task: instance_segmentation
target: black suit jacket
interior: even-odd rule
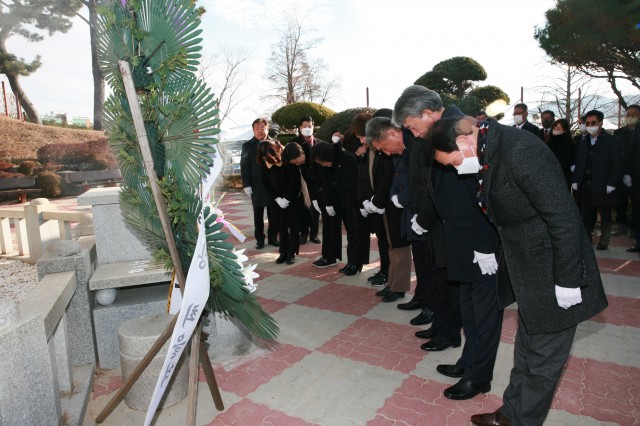
[[[541,139],[543,139],[544,138],[540,136],[540,128],[539,128],[535,125],[527,121],[525,121],[521,128],[519,129],[528,131],[537,136]],[[512,126],[517,128],[517,126]]]
[[[265,190],[262,179],[262,167],[257,161],[257,147],[260,142],[255,137],[242,144],[240,165],[241,169],[241,175],[243,187],[252,187],[252,196],[251,196],[253,207],[265,207],[269,205],[269,198]]]
[[[517,300],[520,313],[528,333],[532,334],[557,332],[575,325],[597,314],[608,306],[591,242],[587,235],[576,205],[566,188],[564,178],[553,154],[538,138],[510,127],[492,121],[489,127],[484,155],[485,170],[482,185],[486,197],[488,215],[496,226],[501,239],[502,249],[498,271],[498,302],[501,309]],[[555,285],[571,288],[581,288],[583,302],[568,309],[559,308],[555,295]]]
[[[616,190],[609,194],[606,193],[606,186],[616,187],[622,176],[622,165],[620,145],[618,137],[610,135],[603,130],[597,137],[595,145],[593,145],[593,153],[591,183],[591,197],[593,206],[603,206],[616,204]],[[577,148],[576,163],[572,182],[578,184],[578,190],[581,191],[586,179],[585,173],[587,166],[588,153],[591,141],[590,135],[584,135]]]
[[[435,203],[444,228],[447,269],[447,278],[452,281],[469,282],[475,282],[488,279],[486,275],[483,276],[478,265],[473,263],[474,251],[486,254],[495,253],[497,260],[499,252],[499,240],[495,229],[478,205],[477,198],[477,190],[479,185],[475,175],[459,175],[453,167],[434,164],[434,174]]]

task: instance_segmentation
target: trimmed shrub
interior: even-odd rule
[[[301,117],[306,116],[312,117],[316,126],[321,125],[330,117],[334,115],[334,111],[322,105],[308,102],[300,102],[284,106],[277,110],[272,115],[272,121],[276,123],[283,129],[292,129],[296,127]]]
[[[61,180],[60,176],[52,172],[47,171],[43,171],[37,175],[36,180],[36,187],[41,189],[40,196],[47,198],[54,198],[58,196],[62,193],[61,184]]]
[[[42,168],[42,166],[39,162],[35,161],[25,161],[20,164],[18,168],[18,172],[22,173],[28,176],[32,176],[34,174]]]
[[[377,109],[365,107],[360,107],[358,108],[354,108],[348,109],[333,115],[323,123],[319,130],[315,131],[315,136],[320,139],[327,141],[330,141],[332,133],[339,130],[343,134],[350,129],[353,118],[358,114],[364,112],[369,112],[374,113]]]
[[[0,171],[0,179],[9,178],[21,178],[26,177],[24,174],[15,172]]]
[[[278,135],[277,139],[284,145],[296,137],[298,136],[295,134],[286,133],[282,133]]]
[[[4,170],[10,169],[14,167],[14,164],[10,162],[0,160],[0,171],[6,171]]]

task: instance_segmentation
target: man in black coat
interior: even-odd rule
[[[473,175],[459,176],[453,168],[437,166],[433,182],[434,198],[437,211],[443,223],[446,249],[447,279],[459,283],[459,303],[465,337],[465,344],[461,358],[454,364],[438,365],[437,372],[461,380],[444,391],[444,396],[451,399],[460,400],[468,399],[490,390],[501,330],[502,316],[496,302],[495,273],[497,265],[495,254],[499,246],[495,229],[479,209],[476,198],[477,183]],[[394,108],[394,121],[409,129],[415,136],[424,137],[432,126],[441,118],[451,116],[458,117],[463,114],[455,107],[445,109],[438,94],[421,86],[409,86],[399,98]],[[461,344],[459,334],[450,333],[447,337],[443,335],[435,337],[421,348],[430,351],[440,351],[452,346],[457,347]]]
[[[480,165],[477,199],[483,210],[497,229],[501,243],[497,273],[497,299],[500,310],[517,301],[519,321],[514,350],[514,365],[503,398],[503,405],[497,412],[471,416],[474,425],[506,425],[510,424],[542,425],[553,400],[554,392],[569,354],[577,325],[602,311],[607,303],[593,249],[582,224],[578,210],[570,195],[565,189],[565,181],[554,155],[537,137],[490,120],[478,128],[465,119],[443,119],[432,127],[429,138],[436,151],[435,158],[439,163],[461,168],[473,151],[478,154],[476,166]]]
[[[277,238],[278,226],[272,226],[273,204],[265,190],[261,175],[262,167],[257,161],[257,148],[260,142],[264,140],[271,140],[268,136],[268,123],[266,119],[262,118],[257,118],[252,124],[254,137],[242,145],[240,166],[241,168],[241,175],[244,191],[247,195],[251,197],[254,214],[254,230],[256,241],[256,249],[263,249],[265,236],[264,229],[264,211],[266,207],[269,225],[268,232],[268,243],[275,246],[279,245]]]
[[[623,173],[629,175],[626,170],[629,160],[629,155],[631,147],[631,142],[635,132],[636,127],[640,118],[640,105],[629,105],[625,115],[624,125],[612,133],[620,139],[621,155],[621,159],[623,167]],[[627,211],[629,203],[630,191],[630,187],[621,180],[616,189],[617,193],[617,202],[615,206],[615,221],[620,225],[630,225],[628,218]]]
[[[622,176],[621,150],[618,138],[605,132],[602,128],[604,114],[596,109],[586,113],[586,127],[588,134],[584,136],[577,147],[576,164],[572,181],[572,188],[578,192],[578,202],[584,225],[588,233],[591,235],[599,212],[601,219],[601,236],[596,250],[607,250],[612,227],[612,207],[616,201],[616,187]]]
[[[624,169],[623,184],[630,188],[630,194],[632,210],[631,219],[631,225],[635,234],[635,245],[628,249],[627,252],[634,253],[640,253],[640,123],[636,123],[632,134],[630,137],[627,159]]]
[[[308,238],[312,243],[320,244],[321,242],[318,237],[320,212],[318,207],[317,196],[315,189],[317,187],[316,176],[314,176],[315,165],[312,159],[311,150],[314,145],[323,141],[314,137],[313,133],[314,129],[314,125],[313,118],[309,116],[304,116],[299,119],[298,127],[299,135],[289,141],[298,143],[302,148],[306,156],[305,164],[301,166],[302,175],[307,184],[310,198],[313,202],[313,207],[308,208],[304,207],[301,209],[300,228],[300,244],[305,244]]]
[[[519,103],[514,106],[513,115],[514,123],[514,127],[524,130],[528,131],[539,137],[540,137],[540,130],[537,126],[533,124],[528,121],[528,106],[523,103]]]

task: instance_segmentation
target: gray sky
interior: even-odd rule
[[[392,107],[402,90],[440,61],[456,56],[470,56],[483,65],[489,77],[484,83],[500,86],[510,97],[513,105],[520,98],[520,87],[524,86],[526,102],[534,103],[540,97],[533,91],[554,73],[533,37],[534,27],[544,25],[544,12],[555,5],[554,0],[486,0],[482,2],[467,0],[390,0],[308,0],[303,3],[274,0],[202,0],[197,3],[207,8],[202,23],[205,54],[214,52],[222,45],[236,45],[253,48],[249,82],[244,89],[245,101],[234,110],[223,127],[247,123],[274,107],[259,100],[268,90],[268,82],[263,78],[272,46],[278,39],[284,11],[295,10],[310,30],[310,35],[323,37],[324,41],[310,55],[324,59],[328,65],[327,74],[340,77],[341,85],[338,95],[325,105],[338,112],[347,108],[365,106],[365,89],[370,89],[370,105],[377,108]],[[57,34],[38,43],[28,43],[16,37],[8,39],[9,51],[30,60],[38,53],[42,56],[43,66],[32,76],[20,80],[41,115],[53,111],[66,112],[71,115],[92,117],[92,84],[88,25],[76,18],[73,27],[67,34]],[[209,81],[214,88],[220,81]]]

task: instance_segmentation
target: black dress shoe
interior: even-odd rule
[[[422,345],[421,344],[421,349],[427,351],[431,352],[442,351],[451,347],[459,347],[461,344],[461,342],[457,342],[441,341],[435,338],[430,341]]]
[[[290,265],[294,264],[295,260],[295,255],[292,255],[287,257],[286,262],[287,265]]]
[[[471,416],[471,421],[474,425],[479,426],[510,426],[510,419],[505,416],[501,413],[500,409],[499,409],[492,413],[477,414]]]
[[[283,264],[286,260],[287,256],[284,254],[280,254],[280,256],[276,259],[275,263],[278,264]]]
[[[255,248],[257,249],[261,249],[264,248],[264,241],[258,241],[256,244]]]
[[[279,245],[280,245],[278,240],[276,239],[270,239],[268,242],[268,244],[273,246],[275,247],[279,247]]]
[[[310,239],[311,242],[315,244],[321,244],[321,240],[316,236],[312,236]]]
[[[596,249],[601,251],[603,250],[607,250],[608,246],[601,243],[598,243],[596,247]]]
[[[387,286],[386,286],[381,290],[377,291],[375,294],[376,296],[380,296],[382,297],[384,296],[391,291],[389,287]]]
[[[373,275],[367,278],[367,281],[370,282],[374,281],[377,277],[379,277],[382,273],[380,270]]]
[[[351,276],[356,275],[356,274],[361,272],[362,270],[363,265],[351,264],[351,265],[344,273],[345,276]]]
[[[425,325],[430,323],[433,321],[434,315],[433,311],[427,308],[423,308],[420,314],[410,320],[410,324],[413,325],[419,326],[420,325]],[[398,307],[400,306],[399,304]]]
[[[345,273],[345,271],[349,269],[351,267],[351,263],[347,263],[344,267],[338,270],[341,273]]]
[[[435,333],[432,328],[430,328],[426,330],[421,330],[415,333],[415,336],[422,339],[432,339],[435,337]]]
[[[459,378],[463,377],[465,369],[457,365],[443,364],[438,365],[436,369],[439,373],[452,378]]]
[[[474,397],[480,393],[488,393],[491,389],[491,384],[489,383],[482,384],[477,386],[472,384],[471,380],[464,380],[466,381],[461,381],[454,385],[446,389],[443,394],[446,398],[454,400],[465,400],[470,399]]]
[[[301,235],[299,239],[299,244],[302,245],[306,244],[307,242],[307,236],[305,235]]]
[[[421,301],[415,301],[413,299],[406,303],[402,303],[397,305],[397,308],[401,310],[414,310],[421,309],[425,306],[425,302]]]
[[[388,281],[388,276],[387,278],[386,274],[380,273],[377,277],[370,281],[371,286],[381,286],[386,285]]]
[[[399,299],[400,298],[404,298],[405,296],[405,292],[400,292],[390,291],[382,297],[381,301],[385,303],[388,303],[393,302]]]
[[[637,244],[626,250],[627,252],[632,253],[640,253],[640,244]]]

